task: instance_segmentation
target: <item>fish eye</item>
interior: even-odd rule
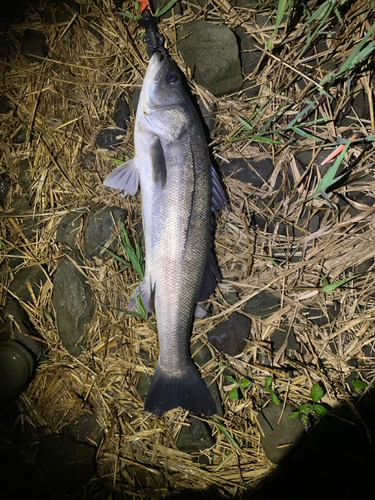
[[[177,73],[175,72],[171,72],[167,74],[166,79],[167,83],[172,84],[177,83],[179,79]]]

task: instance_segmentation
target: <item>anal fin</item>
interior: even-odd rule
[[[129,310],[135,310],[137,307],[137,301],[140,302],[141,298],[147,312],[153,312],[154,308],[152,293],[151,284],[149,280],[145,278],[138,286],[135,290],[131,296],[129,300],[128,307]]]

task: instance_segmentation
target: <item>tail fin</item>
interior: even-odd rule
[[[145,410],[159,416],[169,410],[180,406],[186,410],[196,413],[200,413],[206,415],[211,415],[215,414],[217,410],[216,405],[207,387],[194,364],[190,362],[185,369],[179,374],[169,372],[164,369],[158,364],[150,387],[145,400]]]

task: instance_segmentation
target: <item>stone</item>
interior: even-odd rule
[[[88,169],[91,169],[95,167],[96,165],[96,156],[95,152],[91,151],[84,156],[83,161],[84,166]]]
[[[127,124],[130,117],[130,109],[127,100],[127,95],[124,91],[116,101],[115,110],[113,118],[117,127],[123,131],[123,134],[127,129]]]
[[[9,113],[12,109],[10,102],[10,100],[5,96],[1,96],[0,99],[0,114],[5,114]]]
[[[26,29],[24,33],[21,48],[21,53],[25,56],[30,59],[34,62],[42,62],[48,53],[48,49],[46,43],[46,38],[44,34],[38,31],[30,29]]]
[[[260,50],[256,50],[256,42],[253,37],[249,34],[243,26],[239,26],[235,29],[235,33],[239,40],[242,73],[245,78],[242,88],[245,92],[246,97],[250,98],[258,94],[260,89],[260,85],[245,79],[253,73],[257,66],[261,57],[262,53]]]
[[[124,131],[120,129],[113,127],[109,127],[100,130],[97,139],[97,146],[100,148],[110,149],[114,149],[122,144],[124,137]]]
[[[338,301],[334,301],[334,304],[326,304],[326,310],[321,309],[317,308],[305,308],[301,309],[301,313],[309,319],[313,323],[320,326],[324,326],[332,322],[336,318],[340,311],[340,305]]]
[[[282,404],[276,405],[270,402],[258,415],[257,419],[260,427],[264,433],[260,432],[260,440],[267,458],[273,463],[278,464],[290,451],[291,446],[287,446],[279,448],[280,445],[288,445],[296,443],[303,436],[304,428],[300,418],[289,419],[289,415],[296,409],[286,403],[284,410]],[[282,411],[284,413],[279,424],[279,421]]]
[[[216,443],[210,428],[206,423],[193,417],[189,417],[187,421],[191,426],[182,426],[176,445],[179,450],[188,453],[192,453],[212,447]]]
[[[182,57],[192,72],[192,76],[196,82],[204,87],[216,96],[220,96],[238,91],[242,86],[243,81],[241,71],[238,45],[234,34],[227,26],[210,23],[205,21],[198,20],[183,24],[178,33],[179,40],[178,47]]]
[[[280,307],[280,299],[268,290],[265,290],[258,293],[258,294],[247,301],[244,306],[244,310],[251,315],[256,316],[260,316],[261,318],[265,318],[271,315],[277,311]]]
[[[116,229],[116,225],[119,219],[122,221],[127,217],[127,210],[114,206],[110,206],[96,213],[93,213],[88,216],[88,222],[84,233],[83,254],[86,259],[91,259],[105,252],[103,247],[108,240],[113,234]],[[114,245],[110,248],[114,249]]]
[[[9,188],[9,182],[5,174],[0,174],[0,201],[6,200],[4,199],[6,198]]]
[[[78,442],[70,436],[54,434],[41,438],[35,460],[38,471],[46,491],[50,493],[72,493],[89,481],[96,470],[96,448],[85,443]]]
[[[40,292],[41,287],[46,283],[47,279],[46,275],[41,267],[37,266],[21,268],[15,275],[14,278],[9,287],[9,289],[13,292],[25,302],[34,303],[32,296],[29,289],[30,285],[37,300],[38,299]]]
[[[250,333],[251,321],[248,317],[234,311],[229,317],[228,320],[221,323],[210,332],[208,334],[208,339],[212,345],[221,351],[231,356],[235,356],[242,353],[246,346],[246,342]]]
[[[13,137],[13,142],[16,144],[22,144],[25,142],[27,134],[27,126],[23,124],[22,125]]]
[[[80,5],[74,0],[53,0],[51,1],[46,1],[44,8],[46,22],[50,24],[62,24],[70,22],[74,14],[80,12]]]
[[[19,185],[23,190],[23,191],[27,192],[32,184],[32,180],[30,176],[30,164],[28,159],[25,159],[20,162],[18,172],[18,176],[17,181]]]
[[[80,230],[81,224],[81,218],[73,213],[70,213],[63,217],[58,227],[56,234],[56,239],[60,242],[68,246],[72,249],[76,246],[76,242],[78,234]]]
[[[261,187],[270,176],[274,168],[272,160],[268,159],[261,160],[256,162],[251,158],[243,159],[245,158],[231,158],[229,163],[222,162],[219,167],[224,176],[229,176],[240,181],[251,184],[256,187]]]
[[[143,398],[146,396],[152,381],[152,375],[149,375],[145,373],[141,373],[138,383],[137,388],[139,395]]]
[[[288,338],[287,342],[286,349],[296,350],[297,352],[301,352],[301,344],[297,340],[295,335],[294,328],[289,325],[286,321],[283,321],[279,327],[274,330],[271,336],[271,340],[273,344],[273,350],[278,351],[284,344],[286,338]]]
[[[92,413],[87,412],[82,415],[79,418],[76,422],[66,425],[62,430],[63,435],[69,435],[79,442],[83,442],[88,444],[92,446],[99,446],[104,436],[104,431],[96,418]]]
[[[26,347],[30,353],[34,355],[39,360],[47,346],[44,342],[35,340],[41,336],[32,323],[26,311],[21,306],[18,301],[11,297],[7,297],[5,304],[1,311],[0,332],[0,341],[3,341],[13,339],[18,341]]]
[[[71,355],[78,356],[82,353],[85,327],[91,320],[94,312],[93,295],[84,275],[80,271],[78,267],[82,264],[77,254],[71,253],[73,261],[66,256],[64,256],[60,259],[53,277],[53,291],[52,300],[56,315],[58,330],[62,343]]]

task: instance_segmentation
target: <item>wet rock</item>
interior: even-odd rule
[[[44,34],[38,31],[30,29],[26,29],[24,33],[21,48],[21,53],[25,56],[30,59],[34,62],[42,62],[42,58],[46,57],[48,53],[48,49],[46,43],[46,38]]]
[[[246,346],[246,342],[250,333],[251,324],[251,320],[247,317],[239,313],[235,312],[230,315],[228,320],[221,323],[208,334],[208,339],[210,343],[223,352],[231,356],[235,356],[242,353]]]
[[[84,236],[83,252],[85,259],[90,259],[105,252],[103,248],[104,245],[113,234],[116,228],[116,225],[119,219],[124,220],[127,215],[127,210],[119,208],[115,206],[110,206],[97,213],[91,214],[88,217],[88,221]]]
[[[244,306],[244,310],[248,313],[255,316],[260,316],[261,318],[265,318],[276,312],[280,307],[280,299],[268,290],[264,290],[259,293],[247,301]]]
[[[56,235],[56,239],[60,242],[68,246],[72,249],[75,247],[77,238],[81,225],[81,218],[75,214],[71,213],[64,216],[59,225]]]
[[[197,452],[209,448],[215,444],[215,439],[213,438],[211,429],[206,423],[193,417],[189,417],[187,421],[190,425],[189,427],[185,426],[182,426],[176,445],[179,450],[188,453]]]
[[[92,413],[86,412],[75,422],[71,424],[65,426],[61,432],[65,435],[69,435],[77,441],[86,443],[92,446],[98,447],[104,436],[104,431],[100,425],[96,418]]]
[[[243,26],[239,26],[235,29],[235,33],[239,40],[242,71],[245,78],[252,74],[259,62],[262,53],[260,50],[256,50],[256,43],[254,39],[246,30]],[[245,91],[246,97],[253,97],[259,93],[260,86],[249,80],[245,80],[242,87]]]
[[[313,323],[320,326],[324,326],[332,322],[336,318],[340,311],[340,305],[338,301],[336,301],[332,304],[326,304],[326,310],[321,309],[317,308],[305,308],[301,309],[301,313],[309,319]]]
[[[223,296],[227,303],[231,305],[233,305],[238,302],[238,295],[236,292],[232,291],[224,293],[223,292]]]
[[[204,21],[192,21],[183,25],[178,33],[179,39],[178,48],[184,60],[191,70],[194,80],[215,95],[219,96],[237,91],[242,87],[243,81],[241,71],[237,41],[232,31],[227,26],[214,24]]]
[[[17,181],[21,188],[26,192],[27,192],[32,184],[32,180],[30,176],[30,164],[28,159],[25,159],[20,162]]]
[[[18,301],[11,297],[8,297],[6,301],[5,305],[1,311],[0,332],[0,341],[15,339],[24,345],[29,351],[35,355],[36,359],[40,359],[43,352],[46,348],[46,344],[41,341],[35,340],[41,336],[40,335],[33,325],[27,313],[21,306]]]
[[[220,164],[220,170],[224,176],[228,176],[246,183],[249,183],[256,187],[261,187],[271,174],[274,167],[271,159],[267,159],[256,162],[251,158],[246,159],[242,158],[232,158],[229,163],[224,162]]]
[[[0,201],[2,201],[6,198],[9,188],[9,182],[5,174],[0,174]]]
[[[301,352],[301,344],[297,340],[295,335],[294,328],[290,326],[287,322],[283,321],[279,327],[274,330],[271,336],[271,340],[273,344],[274,351],[278,351],[284,344],[287,338],[286,349],[296,350],[297,352]]]
[[[70,354],[77,356],[82,352],[83,339],[85,327],[92,318],[94,312],[94,308],[92,292],[89,286],[86,282],[86,278],[80,271],[78,266],[82,265],[77,254],[72,254],[74,261],[65,256],[60,259],[56,270],[54,274],[53,284],[54,288],[52,298],[53,305],[56,313],[57,324],[60,337],[63,344]]]
[[[10,100],[5,96],[1,96],[0,99],[0,114],[5,114],[9,113],[12,109],[10,102]]]
[[[268,459],[272,462],[278,464],[290,451],[291,446],[279,448],[277,446],[295,443],[302,437],[304,429],[301,421],[299,417],[292,419],[287,418],[295,409],[290,405],[286,404],[280,423],[278,423],[283,409],[283,405],[276,405],[271,403],[264,407],[258,417],[258,421],[265,437],[260,433],[261,444]]]
[[[39,447],[36,457],[36,463],[38,471],[46,491],[50,493],[69,493],[73,492],[89,481],[96,469],[96,464],[95,460],[96,452],[96,448],[85,443],[76,442],[70,435],[56,435],[45,436],[40,440]]]

